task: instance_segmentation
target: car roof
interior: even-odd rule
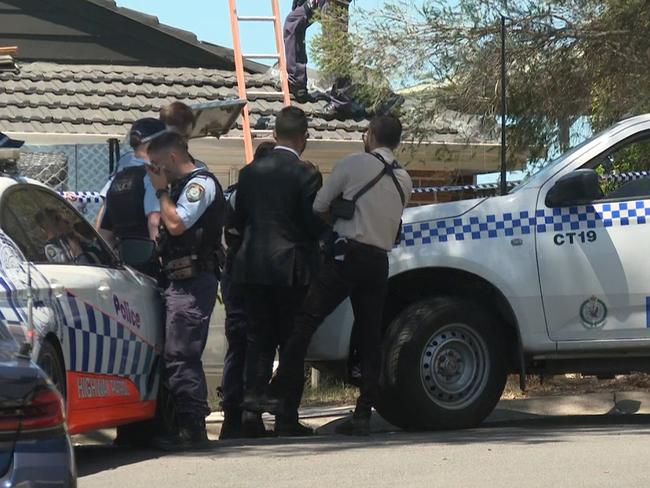
[[[22,185],[28,184],[37,186],[48,189],[53,191],[51,188],[36,180],[29,178],[18,176],[14,177],[8,176],[0,176],[0,194],[13,186]]]

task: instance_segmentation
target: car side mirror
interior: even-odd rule
[[[546,196],[545,203],[547,207],[560,207],[564,206],[585,204],[602,198],[603,194],[601,188],[598,174],[593,169],[580,169],[563,176],[557,180]]]
[[[155,242],[151,240],[142,238],[127,238],[120,241],[118,246],[118,250],[121,261],[129,266],[136,267],[142,266],[148,264],[153,260],[155,251]]]

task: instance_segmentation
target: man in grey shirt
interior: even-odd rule
[[[300,402],[304,382],[303,364],[310,341],[317,328],[334,309],[347,298],[351,299],[356,325],[362,373],[362,386],[353,417],[337,429],[341,434],[368,435],[372,407],[377,403],[381,362],[380,347],[380,330],[388,277],[388,252],[394,247],[399,230],[402,213],[412,189],[411,177],[396,162],[393,153],[400,143],[402,127],[398,119],[388,116],[378,116],[372,120],[364,139],[366,153],[352,155],[339,163],[316,197],[313,206],[315,212],[329,219],[331,203],[340,196],[354,202],[355,212],[350,220],[337,219],[334,223],[335,239],[334,250],[311,284],[301,310],[296,317],[294,331],[281,352],[279,369],[271,385],[271,397],[262,408],[275,413],[284,409],[293,410]]]

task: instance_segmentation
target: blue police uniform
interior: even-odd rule
[[[160,211],[159,202],[155,194],[155,190],[149,177],[146,173],[145,166],[146,160],[136,157],[134,153],[129,153],[120,159],[116,173],[106,184],[100,193],[105,199],[105,208],[101,223],[101,228],[111,231],[119,238],[128,238],[132,237],[149,238],[149,232],[147,222],[147,218],[151,213]]]
[[[162,222],[159,239],[159,247],[164,273],[168,281],[164,294],[166,306],[166,339],[164,352],[166,375],[169,388],[174,399],[180,425],[196,430],[205,430],[205,418],[210,412],[207,400],[207,388],[201,358],[207,339],[210,318],[216,301],[221,250],[221,236],[225,213],[225,202],[221,188],[216,178],[207,169],[199,168],[171,186],[170,198],[175,202],[177,213],[187,230],[181,236],[171,236]]]

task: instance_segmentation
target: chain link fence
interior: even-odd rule
[[[18,167],[23,175],[43,183],[57,191],[100,191],[108,180],[109,176],[109,148],[107,144],[65,145],[25,145],[22,149]],[[91,202],[77,203],[78,210],[92,223],[102,203]],[[120,154],[124,154],[129,150],[128,146],[120,146]]]

